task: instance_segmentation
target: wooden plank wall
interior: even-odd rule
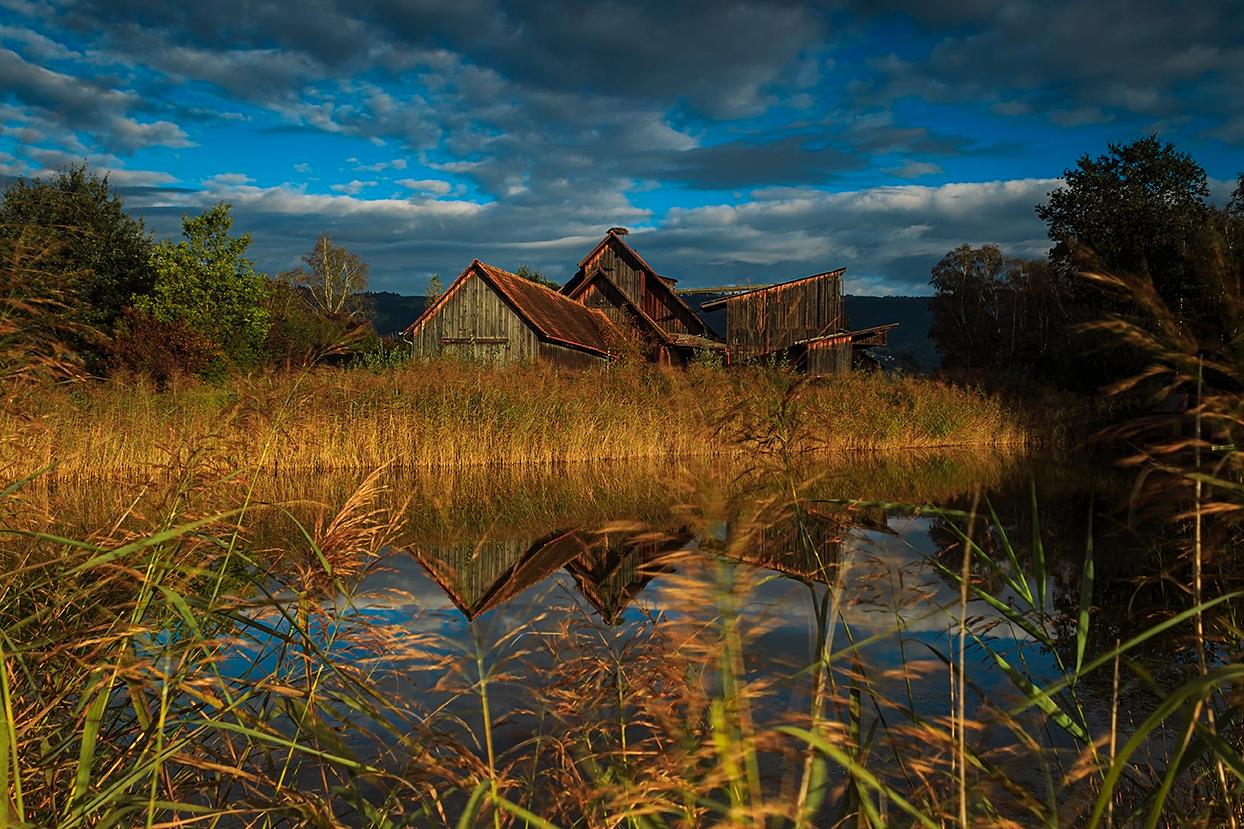
[[[809,347],[806,356],[806,370],[812,374],[832,374],[845,372],[851,369],[852,355],[852,345],[850,341],[844,338],[843,340],[832,340]]]
[[[796,342],[842,329],[843,311],[840,275],[827,275],[821,278],[805,280],[748,294],[729,300],[727,307],[727,340],[734,360],[750,359],[788,348]]]
[[[541,345],[537,336],[487,283],[472,274],[466,281],[459,285],[443,306],[413,336],[414,354],[428,356],[451,354],[467,359],[491,362],[517,362],[537,359],[540,355]]]
[[[538,350],[539,356],[542,361],[564,368],[577,369],[585,369],[604,362],[604,358],[575,349],[569,348],[552,343],[540,342]]]

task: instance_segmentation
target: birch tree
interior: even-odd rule
[[[318,237],[312,250],[303,259],[306,267],[295,269],[284,276],[304,290],[309,301],[318,311],[330,316],[353,316],[361,310],[354,301],[355,297],[366,289],[370,267],[358,256],[344,247],[333,243],[328,233],[323,233]]]

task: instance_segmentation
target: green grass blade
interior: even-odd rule
[[[1116,655],[1120,655],[1136,647],[1154,637],[1193,618],[1198,612],[1202,612],[1220,604],[1244,597],[1244,591],[1234,591],[1188,609],[1148,629],[1124,643],[1090,660],[1083,668],[1081,674],[1086,675],[1100,667],[1112,663]],[[1046,694],[1054,694],[1072,685],[1072,677],[1066,677],[1053,684],[1046,690]],[[1030,707],[1032,703],[1026,703],[1010,713],[1016,715]]]
[[[6,825],[15,818],[17,822],[25,822],[21,770],[17,748],[18,742],[17,728],[13,711],[8,666],[8,658],[4,652],[0,651],[0,712],[3,718],[0,724],[0,806],[3,810],[0,815]]]
[[[472,829],[475,825],[483,800],[490,784],[490,780],[484,779],[479,782],[473,791],[456,825],[457,829]]]
[[[94,698],[87,709],[80,746],[73,791],[70,802],[75,804],[81,801],[89,788],[99,733],[102,723],[103,716],[110,694],[112,682],[111,677],[105,679],[101,673],[98,677],[98,686]]]
[[[1030,485],[1030,500],[1032,523],[1032,552],[1038,604],[1038,609],[1043,617],[1046,611],[1047,573],[1045,555],[1039,519],[1035,480]]]
[[[495,800],[495,805],[519,818],[527,823],[528,825],[538,827],[538,829],[560,829],[556,825],[538,816],[526,809],[511,802],[503,797],[497,797]]]
[[[1013,569],[1011,575],[1004,575],[1012,586],[1030,605],[1035,604],[1027,579],[1022,576],[1023,571],[1008,535],[990,499],[986,497],[985,501],[988,508],[993,526],[997,532],[1000,543]],[[992,560],[987,556],[983,557],[992,564]]]
[[[1032,703],[1068,733],[1085,743],[1091,741],[1083,725],[1073,720],[1055,701],[1048,693],[1010,665],[1003,656],[992,649],[980,637],[973,633],[973,639],[992,657],[995,662]]]
[[[1094,576],[1093,541],[1093,508],[1090,502],[1087,538],[1085,548],[1085,556],[1082,573],[1079,610],[1077,623],[1075,676],[1077,680],[1081,671],[1089,633]]]
[[[1233,664],[1198,677],[1166,696],[1149,716],[1137,729],[1119,751],[1113,763],[1104,778],[1087,825],[1087,829],[1096,829],[1099,825],[1114,791],[1131,757],[1139,748],[1167,719],[1190,699],[1201,696],[1219,684],[1244,678],[1244,664]]]
[[[883,795],[899,808],[928,829],[939,829],[940,823],[927,815],[877,778],[872,772],[862,766],[846,752],[829,742],[823,737],[801,728],[786,726],[781,726],[776,730],[804,740],[832,759],[869,788]]]

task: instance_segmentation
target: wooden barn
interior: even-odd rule
[[[582,368],[610,359],[624,338],[606,313],[590,308],[546,287],[475,259],[403,334],[417,356],[453,355],[477,361],[499,363],[539,360],[570,368]]]
[[[817,374],[831,374],[851,368],[854,349],[886,344],[886,335],[896,324],[855,331],[846,331],[842,287],[844,268],[730,295],[702,304],[701,311],[710,311],[724,307],[726,314],[726,344],[732,362],[774,358],[786,359],[802,370]]]
[[[678,280],[658,274],[623,238],[629,232],[624,228],[611,228],[604,237],[579,263],[576,273],[560,290],[563,295],[588,307],[606,314],[618,328],[638,338],[651,358],[662,363],[685,364],[698,349],[724,351],[724,346],[703,320],[678,294],[674,287]]]

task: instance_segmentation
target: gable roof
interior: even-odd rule
[[[605,356],[610,354],[610,339],[618,334],[617,329],[605,314],[576,302],[552,289],[475,259],[446,290],[440,298],[429,306],[403,333],[408,336],[419,329],[438,312],[469,278],[474,276],[483,280],[543,339],[553,343]]]
[[[714,300],[704,303],[700,306],[701,310],[711,310],[722,307],[733,300],[777,289],[785,288],[802,283],[828,277],[840,276],[845,273],[846,267],[815,274],[779,283],[762,286],[749,290],[724,296]]]
[[[649,281],[649,285],[661,285],[665,290],[667,295],[694,320],[698,321],[706,333],[710,333],[711,329],[695,310],[690,307],[683,298],[679,296],[674,286],[678,279],[658,274],[614,229],[610,229],[600,241],[579,261],[576,274],[561,288],[562,294],[571,295],[590,277],[585,271],[585,265],[605,247],[612,243],[622,252],[631,258],[637,266],[655,278]]]
[[[608,273],[599,267],[595,267],[582,281],[574,293],[576,297],[581,296],[597,280],[602,280],[616,291],[631,312],[664,343],[668,344],[673,342],[671,335],[662,328],[629,297],[613,280]]]

